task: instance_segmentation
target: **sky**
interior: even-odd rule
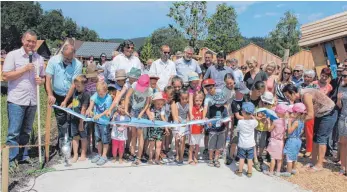
[[[163,1],[151,2],[101,2],[68,2],[46,1],[40,3],[44,11],[48,11],[54,9],[61,9],[64,16],[70,17],[76,21],[79,26],[85,26],[96,31],[100,37],[105,39],[114,38],[120,38],[127,39],[139,37],[145,37],[150,36],[152,32],[159,28],[168,26],[170,24],[174,24],[174,20],[166,16],[169,11],[170,6],[172,2]],[[305,2],[292,1],[292,2],[279,1],[263,2],[259,1],[255,2],[249,1],[240,1],[236,2],[225,2],[229,5],[233,6],[237,13],[237,19],[239,28],[242,35],[246,37],[263,37],[268,35],[268,33],[274,29],[277,23],[287,10],[293,11],[298,17],[300,25],[308,23],[340,12],[347,11],[347,2],[337,2],[323,1],[315,2],[311,1]],[[212,15],[216,10],[216,6],[223,1],[209,1],[207,5],[208,16]]]

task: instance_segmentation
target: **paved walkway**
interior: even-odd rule
[[[168,165],[164,165],[160,166],[143,164],[138,167],[132,167],[130,163],[125,163],[121,165],[118,162],[115,164],[110,161],[103,166],[99,167],[89,161],[85,161],[66,167],[65,164],[59,164],[54,167],[57,171],[44,174],[38,177],[35,182],[33,189],[39,192],[74,192],[78,191],[89,192],[106,192],[110,191],[125,192],[181,192],[185,191],[212,192],[242,191],[263,192],[268,192],[277,191],[286,192],[303,191],[297,186],[276,177],[269,177],[261,173],[254,171],[252,178],[247,178],[245,174],[241,177],[236,176],[233,172],[236,168],[235,164],[228,166],[222,164],[221,168],[209,167],[206,163],[202,162],[195,166],[189,165],[185,162],[184,166]],[[22,190],[28,190],[34,184],[34,179],[28,183],[30,187]]]

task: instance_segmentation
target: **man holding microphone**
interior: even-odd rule
[[[6,145],[11,146],[25,145],[28,144],[33,125],[34,120],[37,107],[37,94],[36,89],[37,85],[43,85],[45,81],[44,61],[41,56],[34,52],[37,40],[37,36],[34,32],[29,30],[22,35],[22,48],[9,52],[6,57],[3,67],[3,79],[8,82],[8,91],[7,106],[9,123],[8,121],[8,131]],[[10,172],[16,167],[18,161],[25,161],[29,162],[28,149],[26,148],[21,148],[15,147],[10,149],[9,159],[10,163]],[[38,70],[40,74],[36,74]]]

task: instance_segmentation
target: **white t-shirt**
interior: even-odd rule
[[[111,133],[111,137],[113,140],[117,140],[126,141],[127,139],[127,127],[123,126],[122,126],[113,125],[112,131]],[[125,116],[120,116],[119,119],[119,121],[122,121],[126,119]]]
[[[250,148],[255,146],[254,133],[255,129],[258,125],[258,124],[257,120],[253,119],[249,120],[239,120],[238,123],[236,130],[239,132],[239,137],[238,146],[242,148]]]
[[[153,95],[153,89],[149,87],[146,91],[142,93],[136,90],[137,81],[136,83],[135,81],[132,85],[133,93],[131,97],[131,101],[132,109],[136,110],[138,109],[142,109],[144,107],[147,97],[152,97]]]
[[[149,74],[153,74],[159,77],[160,78],[157,83],[158,86],[160,90],[164,90],[164,89],[168,84],[168,82],[171,76],[173,76],[177,74],[176,70],[176,66],[174,62],[170,60],[168,60],[165,62],[164,63],[161,59],[157,59],[159,60],[154,61],[151,66],[150,69]]]
[[[244,76],[241,70],[239,69],[235,69],[237,70],[233,70],[234,79],[235,83],[240,82],[242,82],[244,78]]]
[[[133,67],[141,70],[142,72],[142,65],[138,57],[132,56],[129,58],[127,57],[123,54],[118,54],[112,61],[112,63],[110,69],[109,79],[114,79],[115,73],[116,71],[120,69],[124,69],[126,73],[130,72],[131,68]]]

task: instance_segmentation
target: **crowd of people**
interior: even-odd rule
[[[3,68],[3,78],[8,81],[8,108],[9,122],[7,145],[24,145],[28,142],[37,107],[36,85],[45,85],[49,104],[69,108],[78,113],[95,119],[96,123],[86,122],[54,107],[54,112],[57,122],[59,139],[56,148],[60,151],[65,132],[72,138],[72,163],[86,160],[89,155],[92,163],[102,166],[113,156],[113,162],[131,161],[134,167],[143,163],[160,165],[165,164],[172,158],[177,165],[183,165],[185,155],[189,165],[196,165],[201,157],[206,157],[208,166],[220,168],[220,158],[224,158],[227,165],[238,162],[238,169],[234,173],[242,177],[244,163],[248,165],[247,176],[252,177],[252,168],[271,176],[291,176],[297,173],[296,164],[300,152],[304,152],[304,158],[311,158],[311,163],[305,165],[308,171],[315,172],[322,170],[325,156],[331,156],[333,150],[338,150],[337,162],[341,165],[340,175],[346,175],[347,151],[347,87],[347,60],[338,66],[337,77],[333,78],[331,70],[327,67],[323,68],[318,78],[315,71],[298,64],[293,69],[285,64],[281,65],[271,62],[264,65],[259,64],[255,57],[250,58],[244,63],[239,64],[237,59],[227,59],[224,52],[216,54],[216,63],[213,63],[213,53],[208,51],[204,56],[205,63],[201,65],[193,58],[194,50],[189,46],[184,49],[183,56],[175,61],[170,60],[171,51],[168,45],[161,46],[161,58],[142,64],[134,51],[135,47],[133,42],[126,40],[120,46],[118,55],[114,55],[112,61],[106,61],[106,54],[100,54],[100,64],[94,64],[94,58],[90,58],[84,72],[82,63],[74,57],[75,50],[72,45],[65,45],[60,54],[53,56],[45,68],[41,56],[35,53],[30,54],[35,48],[37,37],[34,32],[28,31],[22,35],[22,48],[10,52],[7,56]],[[104,122],[129,120],[131,118],[148,119],[152,121],[163,121],[175,123],[183,123],[195,120],[220,119],[211,123],[171,128],[151,127],[132,127],[124,125],[110,125]],[[15,168],[17,161],[29,161],[26,147],[22,152],[17,148],[10,148],[10,167]],[[265,158],[270,164],[269,169],[264,169]],[[220,120],[229,117],[229,122]],[[204,150],[200,155],[201,146]]]

